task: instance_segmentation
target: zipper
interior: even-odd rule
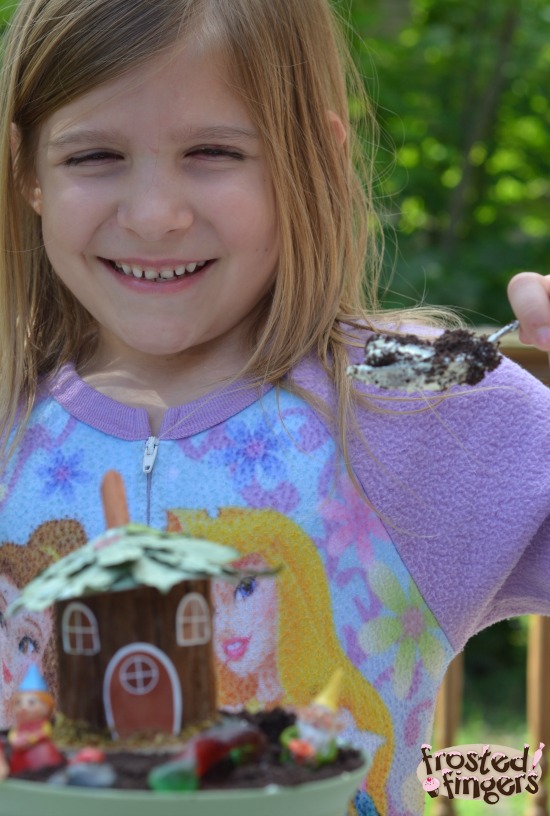
[[[142,466],[142,470],[146,475],[147,479],[146,496],[146,524],[150,527],[151,519],[151,491],[152,473],[158,450],[159,442],[159,438],[150,435],[146,440]]]
[[[148,475],[152,473],[153,468],[158,451],[159,439],[154,436],[150,436],[146,441],[145,446],[145,450],[143,458],[143,472]]]

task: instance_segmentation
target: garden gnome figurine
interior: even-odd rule
[[[286,739],[286,744],[294,758],[298,761],[312,761],[316,764],[332,761],[337,751],[337,737],[343,729],[343,723],[340,716],[338,705],[338,700],[343,679],[343,670],[339,667],[331,677],[326,687],[313,700],[309,705],[298,709],[296,723],[289,731],[290,740]]]
[[[10,773],[15,774],[24,770],[34,770],[49,766],[57,766],[64,763],[64,758],[51,740],[52,727],[50,722],[54,708],[54,700],[48,689],[46,684],[37,667],[33,664],[29,668],[13,699],[13,703],[15,722],[8,734],[8,744],[10,749],[9,764]]]

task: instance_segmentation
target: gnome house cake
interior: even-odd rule
[[[138,787],[165,790],[192,790],[202,786],[203,776],[221,761],[225,771],[269,754],[276,765],[308,770],[332,766],[326,776],[360,768],[365,761],[359,751],[337,747],[337,736],[341,729],[336,703],[339,672],[311,705],[295,713],[282,710],[228,716],[217,712],[210,585],[213,578],[237,581],[250,576],[230,565],[240,554],[227,546],[129,523],[123,484],[119,474],[111,470],[105,477],[101,488],[108,531],[49,567],[25,588],[9,610],[11,616],[24,609],[37,611],[52,607],[56,635],[60,684],[53,738],[50,730],[54,703],[35,667],[16,694],[21,698],[20,713],[15,699],[16,721],[8,735],[6,752],[0,751],[0,777],[20,777],[20,772],[41,770],[40,781],[99,787]],[[120,782],[116,758],[129,755],[134,766],[152,758],[137,784]],[[33,729],[43,747],[41,756],[30,761],[20,738],[24,730]],[[79,781],[81,767],[95,765],[94,782]],[[28,691],[38,701],[30,714],[22,701]],[[252,571],[255,577],[273,577],[273,572]],[[263,781],[287,784],[276,776]],[[298,776],[290,785],[308,780]],[[247,780],[244,787],[263,783]],[[268,746],[275,737],[276,749]]]
[[[49,567],[25,588],[9,613],[25,608],[36,611],[52,606],[56,633],[60,686],[57,710],[64,719],[82,724],[91,731],[101,732],[108,728],[113,739],[127,738],[138,733],[178,733],[187,726],[213,719],[217,714],[212,639],[211,577],[242,577],[242,573],[228,565],[239,553],[220,544],[157,531],[129,523],[123,484],[118,472],[107,473],[101,489],[108,531]]]

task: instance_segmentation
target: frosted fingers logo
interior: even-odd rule
[[[529,757],[530,746],[526,743],[522,751],[502,746],[480,745],[464,745],[443,749],[432,753],[432,746],[424,743],[421,747],[422,759],[417,768],[417,775],[425,792],[432,798],[442,795],[452,799],[481,799],[487,804],[495,804],[503,797],[508,797],[525,792],[534,794],[538,791],[542,770],[540,761],[545,743],[540,743],[533,756]]]

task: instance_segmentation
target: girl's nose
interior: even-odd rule
[[[184,184],[175,171],[162,170],[158,167],[144,176],[137,176],[132,183],[128,185],[123,198],[119,203],[117,215],[119,225],[135,233],[145,240],[153,242],[161,240],[170,233],[188,230],[194,220],[194,213]]]

